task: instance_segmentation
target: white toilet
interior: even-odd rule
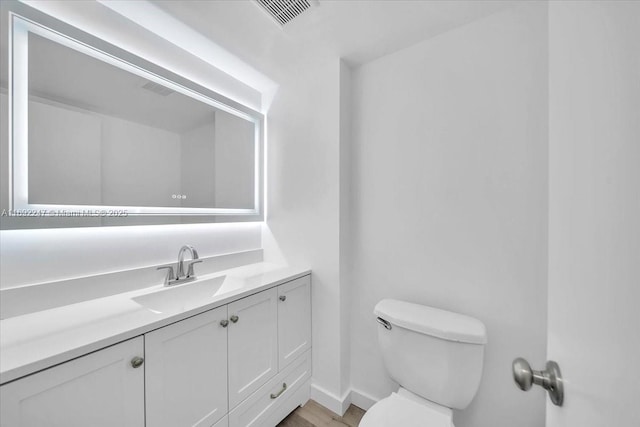
[[[400,384],[399,390],[373,405],[365,414],[359,425],[363,427],[452,427],[452,409],[465,409],[477,392],[482,376],[484,348],[487,342],[486,328],[482,322],[471,317],[430,307],[396,300],[386,299],[379,302],[374,309],[379,324],[378,339],[386,368],[392,379]]]

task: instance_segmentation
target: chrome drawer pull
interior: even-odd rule
[[[287,387],[286,383],[283,383],[282,386],[282,388],[278,393],[274,394],[272,393],[270,396],[271,399],[275,399],[279,397],[287,388]]]

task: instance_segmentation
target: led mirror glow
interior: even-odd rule
[[[264,117],[259,113],[235,103],[129,54],[128,58],[148,66],[144,67],[105,52],[104,46],[116,48],[103,42],[100,50],[73,37],[84,33],[64,35],[13,14],[12,19],[12,55],[9,93],[12,117],[12,209],[38,212],[77,211],[123,212],[127,215],[226,216],[247,216],[261,220],[262,184],[262,141]]]

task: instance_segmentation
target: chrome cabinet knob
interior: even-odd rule
[[[239,318],[237,315],[232,315],[230,318],[231,322],[236,323],[238,322]]]
[[[138,368],[143,365],[144,361],[145,360],[141,357],[137,356],[133,358],[132,358],[130,363],[133,368]]]
[[[287,299],[286,295],[281,295],[279,298],[279,300],[284,302],[285,300],[286,302],[286,297]]]
[[[229,322],[227,321],[229,320],[224,319],[220,321],[220,324],[221,326],[226,328],[227,327]]]
[[[560,369],[557,363],[549,360],[546,364],[546,369],[541,371],[532,370],[529,363],[523,358],[517,358],[512,362],[513,377],[516,384],[522,391],[528,391],[534,385],[538,385],[544,388],[548,392],[551,402],[558,406],[562,406],[564,395],[563,384]]]

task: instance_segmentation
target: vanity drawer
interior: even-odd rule
[[[288,404],[293,406],[282,415],[285,415],[303,402],[292,401],[289,397],[295,393],[311,376],[311,354],[309,350],[292,363],[233,410],[229,413],[229,427],[255,427],[263,425],[281,405]],[[286,388],[282,385],[286,383]]]

